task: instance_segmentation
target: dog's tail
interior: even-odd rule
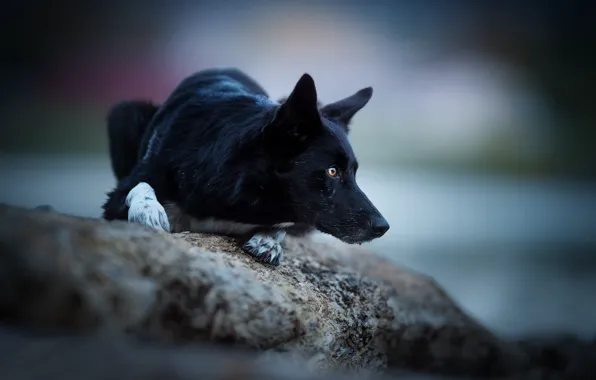
[[[109,110],[107,117],[107,126],[110,156],[113,171],[118,181],[129,175],[136,164],[138,159],[144,135],[153,117],[160,107],[151,102],[142,100],[131,100],[117,103]]]

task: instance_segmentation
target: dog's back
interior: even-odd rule
[[[186,104],[192,99],[200,96],[209,98],[213,102],[217,102],[218,98],[246,95],[253,97],[267,99],[268,95],[264,89],[250,77],[235,68],[217,68],[202,71],[190,76],[180,83],[162,106],[157,105],[149,101],[143,100],[129,100],[119,102],[109,110],[107,118],[107,126],[109,146],[112,168],[115,176],[118,181],[129,175],[136,164],[146,153],[156,128],[164,122],[164,118],[170,117],[174,108],[179,108]]]

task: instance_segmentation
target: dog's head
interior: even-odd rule
[[[321,107],[317,100],[317,94],[314,82],[310,75],[304,73],[291,93],[277,110],[273,121],[263,129],[263,135],[266,148],[274,157],[276,174],[289,198],[298,222],[311,224],[321,231],[329,234],[349,243],[361,243],[383,236],[389,228],[389,224],[356,183],[357,160],[348,138],[349,126],[352,117],[367,104],[372,95],[372,87],[365,88],[344,99]]]

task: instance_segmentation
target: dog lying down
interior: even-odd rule
[[[356,184],[357,160],[348,138],[351,118],[372,98],[372,87],[365,88],[339,101],[322,106],[318,102],[315,84],[311,76],[306,73],[301,77],[288,97],[280,102],[273,101],[255,81],[237,69],[222,68],[200,71],[184,79],[161,106],[144,101],[124,101],[115,105],[110,111],[107,118],[111,164],[118,183],[103,206],[103,217],[108,220],[127,220],[170,232],[187,231],[228,235],[241,239],[243,250],[267,264],[279,265],[283,255],[282,242],[287,233],[299,237],[317,229],[350,244],[366,242],[384,236],[390,225]]]

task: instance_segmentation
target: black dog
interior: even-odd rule
[[[118,103],[108,114],[108,128],[112,166],[119,183],[103,207],[105,220],[122,219],[169,231],[189,231],[222,234],[246,238],[242,249],[266,263],[279,265],[283,252],[281,242],[286,234],[301,235],[316,229],[350,243],[361,243],[383,236],[389,228],[388,223],[358,186],[355,179],[358,163],[347,136],[351,119],[372,97],[372,88],[365,88],[340,101],[320,107],[313,79],[307,73],[302,76],[289,96],[280,103],[269,99],[267,94],[255,81],[236,69],[210,69],[193,74],[180,83],[160,108],[148,102],[136,101]]]

